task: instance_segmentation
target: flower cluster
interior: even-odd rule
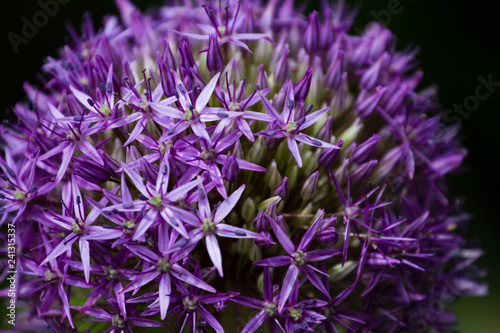
[[[16,226],[18,303],[17,330],[44,332],[90,331],[95,332],[138,332],[154,326],[172,332],[253,332],[266,326],[269,332],[384,332],[415,331],[452,332],[455,315],[433,305],[446,297],[484,294],[487,288],[477,281],[483,273],[472,264],[482,251],[468,248],[459,233],[467,216],[459,211],[458,203],[447,200],[444,176],[459,167],[465,153],[456,137],[457,128],[443,127],[431,89],[416,91],[423,73],[415,70],[415,51],[395,52],[393,35],[378,23],[370,24],[360,36],[349,35],[354,13],[341,2],[305,16],[295,10],[292,0],[178,1],[145,15],[127,0],[116,0],[122,18],[106,17],[102,28],[95,30],[88,16],[80,33],[70,29],[71,42],[45,63],[41,89],[25,83],[28,100],[13,107],[18,120],[1,125],[0,223]]]

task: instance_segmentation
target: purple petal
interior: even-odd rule
[[[217,321],[215,317],[202,306],[198,304],[197,311],[217,333],[224,333],[224,330],[220,323]]]
[[[256,315],[251,318],[245,326],[241,332],[242,333],[252,333],[258,329],[264,322],[267,316],[265,310],[262,310]]]
[[[207,249],[211,260],[214,265],[217,269],[219,273],[220,276],[223,277],[222,260],[221,251],[216,237],[214,234],[210,234],[205,236]]]
[[[305,252],[312,241],[315,237],[316,235],[316,231],[320,221],[322,218],[324,214],[324,210],[321,210],[318,216],[311,226],[309,228],[302,238],[302,239],[298,246],[298,249]]]
[[[300,127],[301,130],[309,127],[318,121],[322,116],[324,114],[330,110],[331,108],[332,107],[328,107],[323,109],[322,109],[309,114],[305,117],[305,121],[304,122]]]
[[[271,226],[278,240],[288,254],[291,255],[296,251],[296,249],[294,245],[288,236],[282,228],[272,219],[271,220]]]
[[[160,307],[161,320],[164,320],[166,316],[168,309],[170,301],[171,285],[170,279],[170,275],[168,274],[162,274],[162,275],[159,282],[159,296],[158,294]]]
[[[298,146],[294,138],[289,136],[288,138],[287,136],[287,141],[289,149],[294,157],[297,163],[300,168],[302,167],[302,161],[298,147]]]
[[[310,282],[327,297],[331,300],[331,298],[327,289],[312,269],[309,267],[307,267],[311,265],[304,265],[306,266],[301,266],[300,271],[308,278],[309,282]]]
[[[191,285],[207,291],[210,292],[215,293],[216,291],[215,289],[202,280],[196,277],[191,273],[177,264],[174,264],[170,272],[174,277]]]
[[[241,238],[257,238],[261,235],[254,232],[248,230],[223,223],[219,223],[216,227],[216,234],[223,237],[240,239]]]
[[[219,78],[220,74],[221,73],[217,73],[210,81],[205,87],[203,90],[197,98],[196,103],[196,107],[195,107],[198,112],[202,111],[208,103],[215,89],[215,87]]]
[[[295,265],[290,265],[285,277],[281,291],[280,296],[278,307],[278,311],[281,312],[283,309],[285,303],[288,299],[297,280],[297,278],[299,271],[298,267]]]
[[[274,108],[264,95],[259,91],[260,92],[258,92],[265,107],[270,116],[282,127],[285,125],[284,121],[281,116]],[[260,119],[255,119],[258,120]]]
[[[90,275],[90,262],[89,243],[85,239],[81,238],[80,237],[79,244],[80,248],[81,260],[83,265],[83,269],[86,283],[89,283]]]
[[[259,260],[254,262],[254,265],[260,266],[273,267],[278,267],[288,265],[290,265],[293,261],[291,257],[287,255],[280,255],[282,256],[277,256],[269,258]]]
[[[221,222],[232,210],[240,198],[245,188],[245,185],[241,185],[238,189],[229,196],[227,200],[223,201],[217,208],[214,214],[213,222],[217,223]]]
[[[82,153],[87,156],[101,165],[104,165],[104,162],[102,158],[94,146],[89,142],[85,140],[84,140],[80,142],[79,147]]]

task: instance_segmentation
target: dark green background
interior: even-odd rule
[[[423,87],[432,84],[439,85],[439,99],[444,109],[451,108],[454,103],[461,104],[467,96],[474,95],[479,75],[486,77],[491,74],[494,81],[500,81],[499,54],[498,49],[500,33],[498,12],[493,1],[411,0],[400,0],[401,13],[392,15],[388,26],[398,38],[397,48],[401,50],[410,45],[419,47],[419,66],[424,72]],[[472,245],[479,244],[485,249],[486,254],[479,263],[490,272],[486,280],[490,286],[489,297],[460,299],[454,306],[459,315],[459,328],[462,332],[491,333],[500,332],[500,271],[498,266],[500,253],[500,223],[499,215],[500,164],[499,160],[500,88],[481,104],[478,109],[463,121],[462,135],[469,154],[461,173],[450,178],[452,183],[450,195],[455,198],[464,198],[464,209],[474,215],[468,234]],[[79,27],[83,13],[90,12],[98,27],[104,14],[116,12],[113,1],[70,0],[68,4],[61,6],[57,15],[50,20],[28,44],[20,46],[19,53],[15,54],[7,38],[9,32],[19,33],[23,24],[20,19],[24,16],[29,18],[40,9],[35,1],[2,1],[0,9],[2,18],[1,51],[0,107],[5,110],[23,98],[22,83],[26,80],[34,83],[44,58],[48,55],[55,55],[56,48],[64,44],[66,33],[65,28],[67,21]],[[360,4],[360,10],[354,25],[362,29],[369,21],[377,20],[373,13],[388,9],[389,0],[347,1],[351,4]],[[136,0],[137,5],[143,9],[153,5],[161,5],[163,0]],[[316,2],[306,2],[312,7],[317,6]]]

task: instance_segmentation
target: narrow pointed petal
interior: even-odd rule
[[[227,200],[223,201],[217,208],[215,212],[214,217],[213,219],[215,223],[217,223],[221,221],[229,214],[236,204],[240,198],[245,188],[245,185],[242,185],[234,192],[229,196]]]
[[[302,161],[298,147],[297,143],[293,137],[287,137],[287,141],[289,149],[294,157],[297,163],[300,168],[302,167]]]
[[[170,301],[171,285],[170,279],[170,275],[165,273],[161,277],[159,283],[159,293],[158,297],[159,297],[160,310],[161,320],[164,320],[166,316],[168,309]]]
[[[212,262],[217,269],[219,273],[220,276],[223,277],[222,260],[221,251],[216,237],[214,234],[210,234],[205,237],[207,249]]]
[[[83,268],[85,279],[86,282],[89,283],[90,275],[90,257],[89,242],[82,238],[80,238],[79,242],[81,258],[83,266]]]
[[[220,74],[221,73],[217,73],[210,81],[205,87],[198,97],[196,101],[196,108],[199,112],[203,110],[208,103],[215,89],[215,87],[219,78]]]
[[[297,280],[298,275],[299,271],[298,267],[295,265],[290,265],[285,277],[281,291],[280,296],[278,307],[278,311],[282,311],[285,304],[288,299]]]

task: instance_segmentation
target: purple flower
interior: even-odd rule
[[[279,242],[287,254],[275,257],[264,259],[254,262],[255,265],[261,266],[276,267],[289,265],[283,284],[278,305],[278,311],[282,310],[296,283],[299,272],[305,275],[314,286],[328,297],[330,297],[328,292],[323,284],[316,274],[317,269],[308,262],[320,261],[343,252],[338,249],[331,248],[307,251],[308,248],[316,236],[316,232],[322,217],[323,211],[319,215],[304,235],[298,246],[294,245],[281,227],[273,220],[271,220],[271,226]]]
[[[294,95],[291,83],[289,81],[286,96],[286,102],[283,109],[283,113],[279,114],[264,96],[259,92],[265,107],[272,119],[274,126],[268,131],[256,133],[256,134],[275,139],[282,138],[286,138],[289,149],[300,167],[302,167],[302,159],[298,148],[297,141],[301,142],[305,144],[317,147],[340,149],[340,148],[336,146],[311,137],[305,134],[299,132],[299,131],[307,128],[313,124],[325,113],[331,108],[328,107],[306,115],[295,121],[295,104]]]
[[[246,186],[243,185],[229,196],[226,200],[219,204],[214,212],[212,212],[205,189],[200,184],[199,189],[199,206],[195,216],[186,217],[185,222],[194,227],[188,238],[190,244],[197,244],[201,239],[205,239],[208,253],[212,262],[218,270],[220,276],[223,276],[222,260],[221,251],[216,235],[218,236],[238,239],[245,238],[260,238],[260,235],[248,230],[230,225],[222,222],[225,217],[229,214],[240,198]]]
[[[487,286],[480,282],[485,273],[473,264],[484,252],[470,248],[460,233],[469,218],[447,192],[446,175],[459,169],[466,153],[460,143],[457,126],[445,126],[434,99],[435,88],[419,90],[422,72],[415,69],[416,50],[397,51],[391,31],[375,22],[351,36],[354,14],[342,0],[331,7],[325,0],[315,13],[298,12],[292,0],[239,0],[198,2],[179,0],[145,15],[128,0],[116,0],[121,17],[107,16],[97,29],[87,15],[79,32],[70,27],[68,44],[45,62],[39,87],[25,83],[26,99],[12,108],[13,117],[0,124],[0,223],[5,229],[1,278],[16,278],[16,329],[41,332],[65,332],[86,326],[88,331],[132,332],[144,327],[167,327],[170,332],[240,331],[250,333],[264,328],[272,332],[397,332],[413,326],[415,314],[427,312],[439,298],[487,294]],[[447,308],[426,319],[429,331],[452,332],[456,318]],[[4,288],[0,296],[11,297],[10,289]]]

